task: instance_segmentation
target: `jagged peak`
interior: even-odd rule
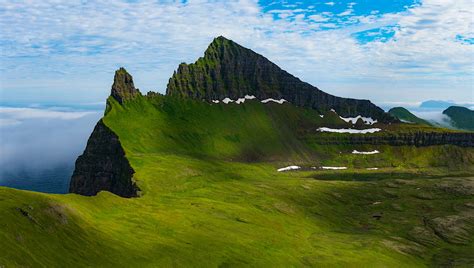
[[[231,49],[232,50],[238,49],[239,50],[248,50],[248,49],[229,39],[223,36],[219,36],[215,38],[214,38],[212,42],[209,45],[204,54],[204,58],[211,56],[211,55],[220,54],[227,50]]]
[[[228,98],[239,98],[247,94],[261,99],[274,98],[283,98],[294,105],[312,108],[322,112],[332,108],[336,109],[341,116],[356,116],[360,115],[377,119],[381,122],[393,122],[398,121],[369,101],[337,97],[324,92],[292,75],[281,68],[262,55],[235,42],[223,36],[217,36],[210,44],[203,55],[195,63],[187,64],[180,64],[177,70],[170,79],[167,86],[166,94],[199,99],[211,100]]]
[[[140,91],[134,86],[133,77],[128,73],[124,67],[120,67],[119,69],[115,71],[114,80],[111,90],[111,96],[117,100],[121,105],[125,101],[133,98],[138,95],[141,95]]]
[[[219,36],[215,38],[214,38],[210,45],[210,46],[213,45],[218,45],[216,46],[227,44],[225,43],[230,44],[236,44],[235,42],[223,36]]]

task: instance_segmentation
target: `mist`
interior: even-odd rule
[[[448,128],[455,128],[452,123],[450,117],[442,113],[444,111],[442,110],[412,110],[413,115],[414,114],[418,117],[428,121],[435,124]]]
[[[0,185],[8,186],[23,185],[21,188],[32,190],[39,190],[29,185],[26,180],[33,180],[39,187],[43,184],[52,183],[47,181],[53,178],[59,180],[68,180],[73,168],[75,160],[84,150],[89,136],[103,112],[98,110],[88,111],[72,109],[67,107],[45,108],[13,107],[0,107]],[[43,180],[41,176],[49,177]]]

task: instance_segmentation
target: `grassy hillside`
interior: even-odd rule
[[[111,98],[104,122],[119,136],[130,163],[136,172],[134,177],[142,190],[142,197],[127,199],[103,192],[94,197],[43,194],[0,187],[0,267],[38,267],[99,266],[103,267],[222,266],[310,266],[377,267],[469,266],[473,264],[474,178],[468,176],[473,173],[474,149],[452,146],[410,147],[406,146],[324,145],[315,141],[321,135],[308,133],[315,126],[345,126],[345,122],[328,114],[322,118],[316,112],[288,105],[247,102],[243,105],[212,105],[204,102],[157,96],[152,98],[138,97],[121,105]],[[388,131],[410,132],[419,131],[422,126],[382,126]],[[311,166],[348,166],[346,171],[310,170]],[[277,168],[292,164],[302,165],[304,171],[276,172]],[[353,150],[367,151],[378,149],[381,154],[365,155],[351,154]],[[379,170],[366,170],[376,166]]]
[[[404,122],[414,123],[424,125],[432,125],[427,121],[422,119],[416,116],[406,109],[402,107],[394,107],[389,110],[388,113],[395,117]]]
[[[465,107],[455,106],[451,106],[442,112],[447,115],[448,115],[451,120],[453,124],[456,128],[474,131],[474,111],[469,109]]]

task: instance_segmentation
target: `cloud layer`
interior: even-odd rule
[[[213,37],[224,35],[264,55],[288,71],[328,92],[339,95],[372,99],[382,101],[420,101],[427,98],[463,100],[473,98],[474,45],[472,0],[434,0],[416,1],[402,8],[392,8],[358,11],[363,2],[350,1],[326,2],[302,7],[296,2],[285,7],[261,6],[258,2],[249,0],[233,1],[199,1],[163,2],[151,0],[139,1],[60,1],[56,0],[34,1],[14,1],[0,0],[0,36],[2,77],[0,87],[4,98],[14,99],[27,92],[32,98],[46,96],[59,99],[100,100],[107,95],[114,69],[125,65],[135,76],[137,84],[143,91],[152,90],[163,92],[169,77],[180,62],[193,62],[201,55]],[[390,4],[398,1],[383,1]]]
[[[48,170],[63,166],[71,166],[74,162],[77,156],[84,150],[87,139],[90,134],[95,123],[101,116],[103,112],[61,111],[46,109],[20,108],[14,108],[0,107],[0,179],[1,181],[5,174],[14,175],[18,173],[27,174],[33,172]]]

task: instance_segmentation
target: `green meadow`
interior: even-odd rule
[[[447,145],[422,147],[378,145],[325,144],[320,140],[353,134],[317,133],[317,126],[344,127],[346,123],[329,113],[321,117],[316,111],[285,104],[263,104],[257,101],[248,101],[243,104],[213,104],[164,96],[144,97],[140,96],[121,105],[109,97],[104,123],[119,136],[127,158],[135,171],[134,178],[141,190],[138,198],[122,198],[108,192],[100,192],[97,196],[87,197],[74,194],[45,194],[0,187],[0,267],[231,267],[235,266],[280,267],[473,267],[474,261],[474,149]],[[389,132],[403,133],[418,131],[450,131],[416,124],[378,125],[384,130],[377,134],[382,136]],[[292,165],[302,166],[301,170],[282,172],[276,169]],[[378,150],[380,154],[366,155],[351,154],[353,150],[365,151]],[[344,170],[321,170],[321,166],[348,167]]]

